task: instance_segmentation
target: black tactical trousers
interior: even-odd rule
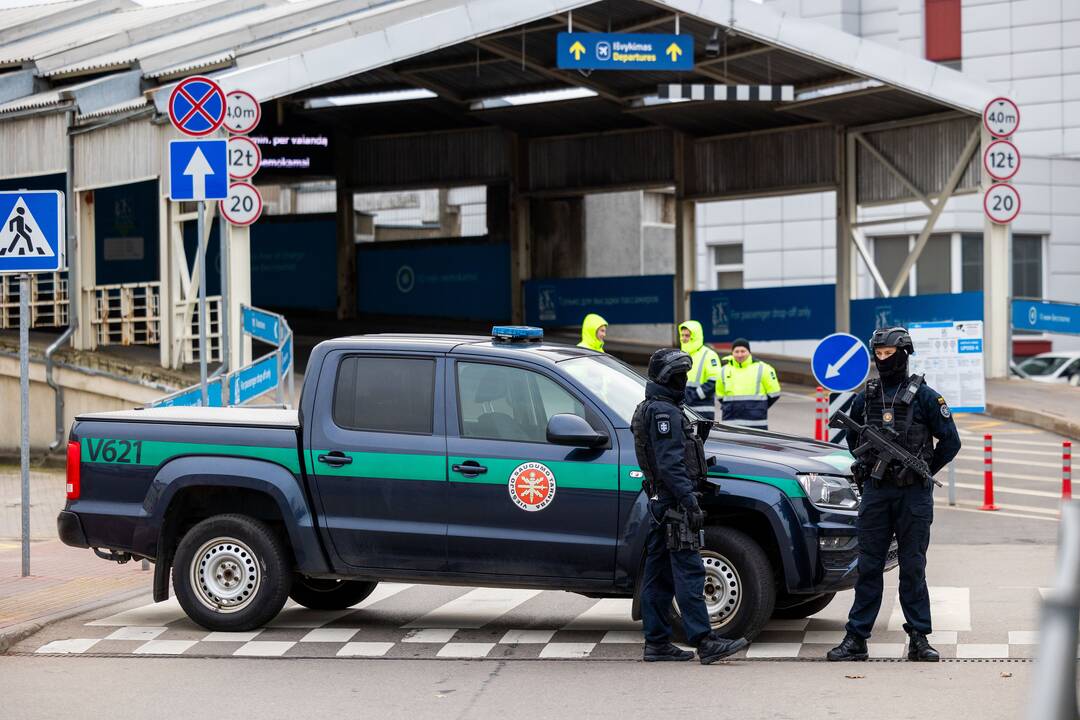
[[[857,523],[857,534],[859,546],[858,571],[854,601],[846,628],[847,632],[865,639],[870,636],[881,605],[883,590],[883,573],[889,547],[894,534],[897,540],[899,557],[899,598],[905,618],[904,631],[932,632],[929,596],[925,578],[926,556],[933,517],[933,490],[920,483],[903,487],[886,484],[874,487],[873,481],[866,481]]]

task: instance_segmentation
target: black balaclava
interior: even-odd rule
[[[905,349],[898,347],[895,353],[884,360],[878,360],[875,354],[874,360],[880,377],[883,383],[890,386],[898,384],[906,379],[908,374],[907,370],[908,366],[908,355]]]
[[[680,393],[684,392],[688,381],[688,374],[685,372],[679,372],[673,374],[667,384],[668,387]]]

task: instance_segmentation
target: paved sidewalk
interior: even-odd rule
[[[1049,384],[1014,378],[1006,380],[991,380],[987,382],[987,414],[992,417],[1035,426],[1074,440],[1080,439],[1080,389],[1064,384]]]

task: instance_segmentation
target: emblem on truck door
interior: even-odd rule
[[[551,470],[542,463],[534,462],[528,462],[520,465],[512,472],[509,478],[508,488],[511,499],[520,509],[530,512],[542,510],[550,504],[554,498],[556,490],[556,484],[555,477]]]

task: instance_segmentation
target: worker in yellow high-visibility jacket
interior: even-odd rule
[[[721,395],[722,422],[761,429],[768,429],[768,410],[779,398],[781,388],[774,368],[767,363],[754,360],[750,352],[750,344],[745,338],[739,338],[732,343],[732,361],[722,367],[721,380],[718,384],[718,391]]]
[[[719,386],[721,366],[719,355],[710,347],[704,344],[702,327],[699,322],[691,320],[679,325],[680,349],[691,356],[693,364],[688,374],[688,380],[685,392],[685,404],[704,418],[710,420],[715,420],[715,400],[719,393]]]
[[[599,352],[604,352],[604,345],[608,324],[606,320],[600,315],[593,313],[588,313],[583,321],[581,331],[581,340],[577,346],[583,348],[593,350]]]

